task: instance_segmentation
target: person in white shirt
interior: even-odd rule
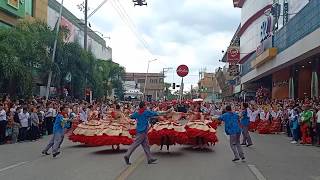
[[[53,130],[54,113],[53,105],[52,104],[48,104],[47,111],[45,113],[45,117],[44,121],[46,130],[48,135],[51,135]]]
[[[5,143],[5,139],[7,123],[7,115],[5,109],[4,111],[4,107],[3,104],[0,104],[0,145]]]
[[[316,129],[318,140],[318,144],[320,147],[320,106],[318,106],[317,109],[318,110],[316,116]]]
[[[20,130],[19,131],[19,141],[25,141],[27,136],[27,132],[29,127],[29,119],[30,115],[27,111],[27,109],[28,108],[24,107],[22,112],[19,113],[19,118],[21,126]]]
[[[87,122],[88,120],[88,109],[85,107],[84,107],[80,109],[80,121],[83,122]]]

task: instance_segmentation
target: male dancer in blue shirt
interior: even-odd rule
[[[153,159],[150,152],[150,148],[147,133],[149,129],[149,119],[152,117],[160,115],[160,113],[155,111],[147,110],[144,102],[140,102],[138,112],[133,113],[130,117],[131,119],[135,119],[137,120],[137,124],[136,131],[137,131],[136,138],[134,142],[129,148],[125,156],[124,155],[124,159],[127,165],[131,165],[130,161],[129,160],[131,155],[140,144],[142,146],[147,157],[148,164],[151,164],[158,160],[154,158]],[[169,110],[163,113],[164,115],[172,110]]]
[[[49,155],[48,151],[51,147],[52,149],[52,153],[53,157],[55,157],[60,154],[60,152],[59,150],[64,137],[64,126],[65,122],[63,114],[67,114],[67,109],[63,106],[62,106],[58,115],[56,116],[53,129],[53,135],[50,140],[48,144],[44,150],[43,149],[42,154],[47,155]]]
[[[241,128],[240,128],[238,120],[239,120],[239,116],[236,113],[232,112],[231,106],[230,105],[226,106],[226,113],[225,113],[219,117],[219,120],[223,121],[225,126],[225,131],[228,136],[229,134],[230,146],[234,154],[234,159],[231,161],[235,162],[240,160],[241,157],[242,161],[246,160],[245,159],[243,151],[241,146],[240,143]]]

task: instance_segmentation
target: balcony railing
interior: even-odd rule
[[[318,0],[312,0],[297,14],[284,26],[278,31],[274,34],[274,46],[278,48],[278,54],[294,44],[298,41],[314,31],[319,28],[320,28],[320,1]]]

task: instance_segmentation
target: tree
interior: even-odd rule
[[[0,61],[1,89],[10,94],[15,95],[28,96],[32,94],[32,86],[36,72],[44,70],[46,66],[50,66],[50,60],[48,50],[53,41],[53,35],[50,29],[45,23],[40,21],[36,21],[32,22],[22,21],[15,27],[11,29],[0,29]]]
[[[2,91],[13,95],[28,96],[32,95],[32,90],[35,86],[35,82],[46,86],[49,70],[53,71],[52,85],[60,90],[67,88],[72,96],[79,98],[84,98],[84,89],[88,88],[92,89],[94,97],[99,98],[110,95],[113,89],[115,89],[116,95],[121,98],[123,95],[122,78],[125,72],[124,68],[111,60],[102,60],[96,59],[92,53],[84,50],[78,43],[65,41],[69,36],[69,31],[66,27],[62,27],[58,34],[56,55],[54,62],[51,61],[54,39],[55,41],[55,29],[52,30],[45,22],[39,21],[21,21],[17,26],[11,29],[4,29],[0,30],[0,86]],[[71,73],[71,82],[65,79]]]

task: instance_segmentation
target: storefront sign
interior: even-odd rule
[[[229,63],[233,63],[235,64],[239,62],[240,60],[240,48],[237,46],[231,46],[228,48],[227,55],[227,60]]]
[[[238,86],[235,86],[234,90],[234,94],[242,92],[241,91],[241,85],[236,85]]]
[[[235,76],[239,75],[239,65],[235,64],[229,64],[228,73],[229,71],[230,76]]]
[[[285,80],[281,81],[277,81],[273,82],[273,87],[279,87],[288,86],[289,84],[289,80]]]
[[[272,18],[271,16],[267,16],[267,19],[264,21],[262,23],[260,27],[260,42],[262,42],[272,36]]]
[[[267,62],[271,60],[275,57],[276,57],[277,53],[277,48],[269,48],[256,58],[256,59],[251,62],[251,66],[252,68],[256,68]]]

